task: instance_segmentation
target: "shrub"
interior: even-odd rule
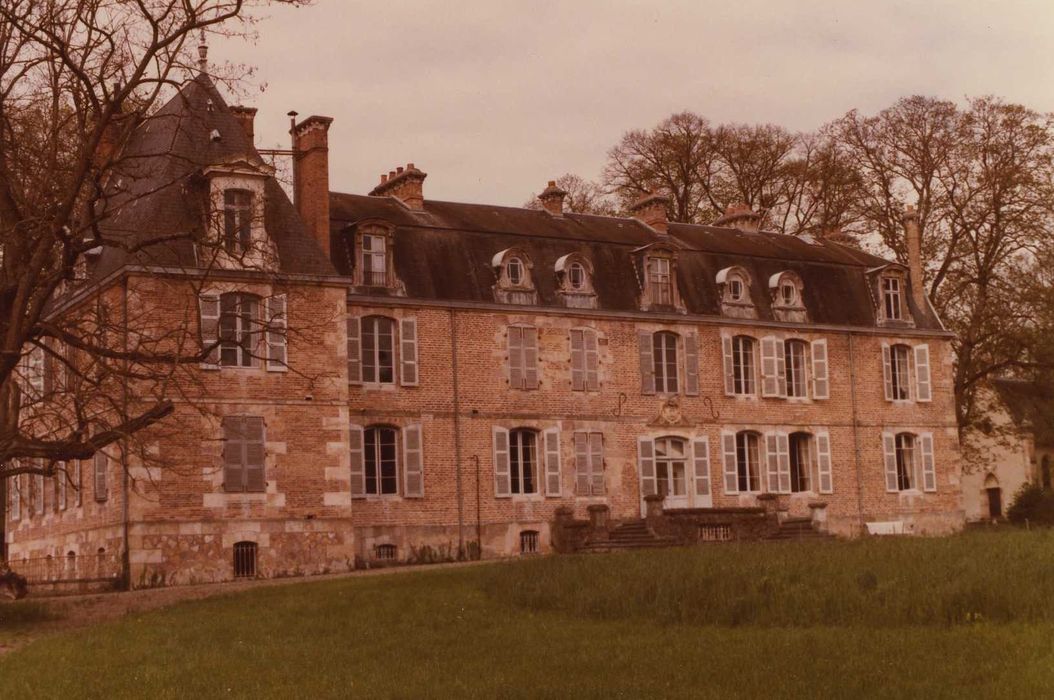
[[[1017,493],[1012,504],[1007,511],[1007,516],[1010,521],[1017,524],[1024,524],[1026,521],[1031,524],[1049,526],[1054,525],[1054,493],[1046,491],[1036,484],[1024,484]]]

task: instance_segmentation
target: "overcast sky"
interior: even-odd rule
[[[288,147],[288,110],[334,117],[330,138],[331,190],[367,193],[385,172],[410,161],[429,174],[425,198],[520,205],[550,179],[567,172],[598,178],[608,149],[629,129],[650,127],[675,111],[692,110],[715,122],[773,122],[794,130],[811,130],[853,108],[872,114],[904,95],[925,94],[953,99],[992,93],[1043,111],[1054,111],[1054,1],[926,0],[912,1],[838,0],[700,0],[677,2],[526,1],[440,2],[318,0],[311,8],[268,8],[256,44],[213,40],[210,58],[252,64],[266,89],[237,100],[258,106],[257,141],[263,147]]]

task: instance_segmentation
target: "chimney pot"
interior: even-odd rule
[[[380,176],[380,183],[382,184],[386,183],[388,179],[388,175],[383,173]]]
[[[411,170],[415,169],[415,167],[414,163],[411,162],[407,164],[407,170]]]
[[[667,206],[669,201],[665,196],[652,193],[644,193],[646,194],[629,208],[635,218],[661,234],[666,234],[668,230]]]
[[[402,166],[398,166],[396,169],[397,174],[401,174],[404,172],[404,168]]]
[[[546,189],[537,197],[541,202],[544,209],[550,214],[557,217],[563,217],[563,205],[567,192],[557,187],[555,180],[550,180]]]
[[[424,210],[423,182],[427,175],[416,168],[413,162],[408,162],[405,168],[401,166],[389,172],[387,176],[382,176],[381,183],[370,192],[370,196],[390,196],[396,198],[409,208],[419,210]]]

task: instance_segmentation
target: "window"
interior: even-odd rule
[[[532,277],[532,261],[525,251],[515,248],[511,248],[500,251],[492,257],[492,266],[496,275],[496,281],[493,289],[496,301],[500,303],[523,305],[534,305],[537,301],[537,294]]]
[[[892,400],[910,400],[910,371],[909,367],[910,357],[910,348],[904,345],[892,345],[889,350],[889,362],[888,369],[890,396]]]
[[[252,241],[251,232],[251,226],[253,203],[253,195],[250,191],[238,189],[226,189],[224,193],[224,210],[223,247],[226,252],[233,255],[242,254],[251,248]]]
[[[258,416],[228,416],[223,419],[224,438],[223,453],[224,474],[224,489],[228,492],[262,492],[266,491],[264,424],[263,418]]]
[[[538,539],[539,535],[538,531],[532,530],[527,530],[520,533],[520,546],[521,554],[534,554],[538,552]]]
[[[393,495],[398,493],[398,466],[396,430],[389,427],[371,427],[364,432],[365,492],[370,495]]]
[[[54,496],[56,510],[66,510],[68,505],[67,492],[67,485],[68,477],[66,467],[67,462],[59,462],[56,474],[54,480],[55,491]]]
[[[573,391],[599,391],[599,359],[597,333],[591,329],[572,329],[570,333],[571,367],[571,383]]]
[[[571,264],[568,269],[568,283],[571,289],[580,291],[586,286],[586,271],[584,267],[581,263],[576,261]]]
[[[234,543],[234,576],[237,578],[252,578],[256,576],[257,568],[257,543],[246,541]]]
[[[511,493],[516,494],[532,494],[537,493],[537,436],[534,431],[523,429],[509,431],[509,458]]]
[[[687,441],[679,438],[667,437],[655,440],[655,465],[657,494],[664,496],[685,496],[687,492],[686,478],[687,450]]]
[[[915,491],[936,492],[937,486],[932,433],[914,433],[905,431],[894,433],[883,433],[883,444],[887,491],[892,492]]]
[[[8,478],[7,486],[9,498],[9,504],[8,511],[10,520],[16,521],[21,519],[21,475],[13,476]]]
[[[362,381],[366,383],[393,384],[395,380],[395,363],[394,356],[395,334],[395,324],[392,319],[379,316],[367,316],[361,320],[362,336]]]
[[[652,338],[653,347],[652,352],[653,371],[655,383],[655,390],[660,393],[678,393],[677,335],[671,332],[656,332]]]
[[[788,397],[798,398],[807,396],[806,371],[806,343],[799,340],[789,340],[784,343],[784,347],[786,375],[786,393]]]
[[[908,433],[898,433],[896,437],[896,476],[897,490],[903,491],[912,489],[915,483],[916,457],[915,436]]]
[[[509,326],[508,331],[508,346],[509,382],[511,387],[517,389],[537,389],[539,384],[538,371],[538,330],[532,327]]]
[[[508,280],[511,285],[518,286],[523,285],[524,273],[524,266],[522,261],[517,257],[511,257],[508,261],[506,267],[506,272]]]
[[[780,298],[783,305],[788,306],[792,306],[796,304],[797,300],[797,290],[795,286],[792,282],[786,281],[781,283],[779,288],[780,292]]]
[[[744,294],[744,283],[738,278],[731,278],[728,283],[728,297],[730,301],[737,302],[742,301]]]
[[[755,342],[753,338],[746,336],[737,336],[731,339],[732,353],[732,393],[738,395],[751,395],[755,393],[755,375],[754,364]]]
[[[43,515],[45,511],[45,480],[43,474],[37,474],[34,478],[34,510],[37,515]],[[38,468],[42,466],[39,462],[36,465]]]
[[[394,544],[386,543],[384,544],[379,544],[374,547],[374,551],[375,559],[379,561],[397,561],[397,546]]]
[[[669,306],[674,305],[671,266],[671,262],[668,258],[658,257],[648,257],[647,262],[647,276],[650,300],[652,305]]]
[[[362,239],[362,285],[382,287],[387,286],[387,238],[379,235],[363,234]]]
[[[743,431],[735,434],[736,476],[738,492],[760,492],[760,460],[759,435],[753,432]]]
[[[580,496],[603,496],[605,491],[603,445],[603,436],[601,432],[574,432],[576,494]]]
[[[807,492],[812,490],[812,477],[811,473],[812,463],[811,441],[812,436],[807,433],[797,432],[789,434],[789,447],[791,492]]]
[[[881,282],[884,316],[885,320],[900,320],[903,318],[901,296],[901,282],[899,278],[893,277],[882,277]]]
[[[220,296],[219,338],[220,342],[220,365],[230,367],[252,367],[255,363],[255,347],[258,339],[256,325],[259,321],[259,299],[252,295],[240,293],[228,293]]]

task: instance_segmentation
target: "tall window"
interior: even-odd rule
[[[787,392],[787,397],[803,397],[807,396],[806,381],[806,343],[799,340],[790,340],[785,342],[784,346]]]
[[[755,374],[754,365],[755,343],[753,338],[746,336],[737,336],[732,339],[732,359],[733,393],[746,395],[755,394]]]
[[[677,335],[672,332],[656,332],[653,336],[653,363],[656,391],[660,393],[678,393],[677,358]]]
[[[226,189],[224,193],[224,212],[223,247],[228,253],[237,255],[246,252],[251,246],[251,225],[253,202],[253,195],[250,191],[238,189]]]
[[[651,302],[656,305],[673,305],[673,296],[671,262],[668,258],[650,257],[647,264],[649,291]]]
[[[537,436],[534,431],[525,429],[518,429],[509,432],[511,494],[530,494],[537,493],[537,471],[538,467],[537,444]]]
[[[893,400],[908,400],[910,396],[910,355],[911,349],[905,345],[895,345],[890,348],[890,377]]]
[[[263,418],[259,416],[227,416],[223,419],[224,439],[223,453],[224,463],[224,490],[230,492],[262,492],[266,491],[265,470],[265,443]]]
[[[366,234],[362,236],[362,284],[368,286],[376,286],[380,287],[387,286],[387,254],[385,237],[376,235]]]
[[[512,257],[507,261],[506,272],[510,284],[516,286],[522,285],[524,281],[524,263],[517,257]]]
[[[365,489],[367,494],[376,495],[398,494],[397,430],[389,427],[371,427],[364,431],[364,451]]]
[[[256,326],[260,317],[258,297],[240,293],[227,293],[220,297],[219,337],[220,341],[220,362],[221,366],[250,367],[254,365],[254,350],[259,337]]]
[[[744,285],[742,280],[736,277],[731,277],[728,282],[728,297],[730,301],[737,302],[742,301],[744,294]]]
[[[686,479],[687,441],[677,438],[667,437],[655,440],[655,461],[657,494],[664,496],[683,496],[687,494]]]
[[[568,283],[572,290],[580,290],[584,287],[586,280],[586,271],[583,265],[578,262],[572,262],[568,269]]]
[[[760,439],[758,433],[743,431],[736,434],[736,458],[738,491],[743,492],[760,492]]]
[[[385,317],[377,316],[369,316],[362,319],[362,381],[366,383],[380,383],[387,384],[394,383],[394,360],[395,324],[393,320]]]
[[[898,320],[902,319],[901,285],[899,278],[891,277],[883,277],[881,281],[885,320]]]
[[[107,455],[101,451],[97,451],[93,458],[93,471],[94,493],[95,500],[98,502],[106,501],[108,497],[107,476],[107,468],[108,462]]]
[[[909,433],[899,433],[895,436],[896,456],[896,468],[897,488],[902,491],[911,489],[915,487],[916,449],[916,443],[915,436]]]
[[[806,492],[811,490],[811,468],[812,462],[811,437],[808,433],[796,432],[789,435],[789,452],[791,487],[791,492]]]

